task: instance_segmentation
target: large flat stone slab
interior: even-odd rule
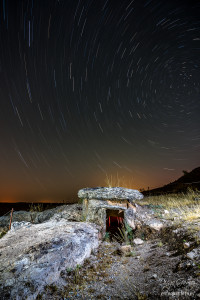
[[[111,187],[113,188],[105,187],[98,187],[94,188],[86,188],[79,190],[78,195],[78,197],[82,199],[86,199],[91,200],[91,199],[102,200],[109,200],[113,199],[124,200],[129,200],[131,201],[136,200],[140,200],[144,197],[142,193],[141,193],[137,190],[130,189],[119,187]]]

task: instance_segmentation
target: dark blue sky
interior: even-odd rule
[[[199,166],[200,158],[200,25],[200,1],[151,0],[145,1],[139,0],[107,1],[87,0],[50,0],[46,1],[36,0],[26,1],[0,0],[0,169],[0,194],[3,198],[15,195],[42,196],[51,199],[74,199],[78,188],[105,185],[106,176],[121,179],[121,184],[132,188],[155,187],[169,182],[180,176],[183,170],[190,170]]]

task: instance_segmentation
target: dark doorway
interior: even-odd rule
[[[120,210],[113,210],[107,209],[106,212],[106,232],[108,232],[111,240],[112,240],[118,236],[120,236],[120,230],[122,229],[124,222],[124,211]]]

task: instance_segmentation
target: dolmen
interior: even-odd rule
[[[135,229],[134,216],[136,209],[137,204],[134,202],[143,199],[143,194],[137,190],[120,187],[97,187],[95,188],[85,188],[78,191],[78,197],[82,200],[83,210],[83,220],[89,222],[93,222],[101,226],[103,234],[104,233],[110,230],[110,229],[123,223],[127,224],[133,229]]]

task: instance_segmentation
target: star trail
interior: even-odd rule
[[[199,166],[200,156],[200,2],[193,0],[146,0],[43,0],[16,1],[12,0],[0,0],[0,197],[2,202],[7,197],[24,196],[53,201],[76,201],[76,193],[79,188],[105,185],[105,179],[110,176],[122,178],[127,187],[138,188],[154,187],[168,183],[180,176],[183,170],[190,170]]]

